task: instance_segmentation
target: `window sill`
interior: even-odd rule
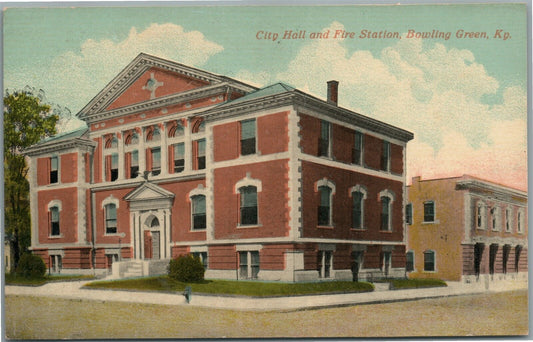
[[[380,232],[383,233],[391,233],[394,231],[390,230],[384,230],[380,229]]]
[[[433,274],[438,272],[435,270],[431,271],[427,270],[424,270],[423,273],[428,273]]]
[[[318,225],[317,228],[320,229],[333,229],[336,228],[332,225]]]
[[[116,233],[105,233],[104,236],[115,237],[123,237],[126,236],[121,234],[123,233],[118,233],[118,232]]]
[[[357,232],[367,231],[367,228],[350,228],[351,231],[359,231]]]
[[[203,228],[192,228],[191,227],[190,232],[204,232],[208,229],[205,227]]]
[[[48,238],[51,239],[59,239],[65,237],[61,234],[59,235],[49,235]]]
[[[237,227],[237,229],[243,228],[241,229],[255,228],[259,228],[263,226],[260,224],[256,224],[244,225],[238,224]]]
[[[425,225],[440,224],[440,220],[436,220],[432,221],[424,221],[420,224]]]

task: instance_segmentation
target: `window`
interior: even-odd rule
[[[161,140],[161,136],[160,131],[158,126],[154,126],[147,129],[146,138],[146,142],[156,142]]]
[[[161,170],[161,151],[160,147],[155,147],[151,149],[152,161],[152,167],[151,171],[153,176],[156,176],[160,174]]]
[[[495,263],[496,257],[498,250],[498,244],[491,244],[489,248],[489,272],[491,275],[494,274],[495,268]]]
[[[364,199],[364,195],[362,192],[358,191],[352,193],[353,202],[352,221],[352,228],[357,229],[363,229],[363,210],[364,206],[363,203]]]
[[[192,229],[206,229],[206,199],[204,195],[196,195],[191,198],[192,208],[192,218],[193,224]]]
[[[118,179],[118,154],[116,153],[112,153],[114,154],[108,155],[106,157],[106,177],[108,181],[114,181]]]
[[[381,196],[381,230],[388,231],[392,230],[391,229],[391,200],[389,197],[385,196]]]
[[[413,223],[413,217],[412,204],[410,203],[406,205],[406,223],[410,225]]]
[[[190,254],[194,255],[192,256],[199,258],[203,265],[205,271],[208,267],[208,256],[207,252],[194,252]]]
[[[424,254],[424,271],[433,272],[435,271],[435,252],[433,251],[425,251]]]
[[[331,203],[332,191],[330,187],[326,186],[318,186],[318,190],[320,201],[318,208],[318,226],[332,226],[331,219]]]
[[[321,123],[320,133],[319,144],[318,156],[320,156],[329,157],[330,155],[331,144],[330,133],[331,128],[329,122],[322,120]]]
[[[329,278],[331,277],[332,255],[332,251],[320,251],[318,252],[317,261],[317,269],[319,274],[319,278]]]
[[[241,147],[241,155],[248,155],[256,153],[256,120],[254,119],[249,120],[241,121],[240,125],[241,129],[241,141],[240,139]]]
[[[435,220],[435,204],[433,201],[429,201],[424,203],[424,222],[434,222]]]
[[[525,223],[523,210],[521,209],[520,209],[517,214],[517,229],[518,233],[523,233],[524,231],[524,225]]]
[[[485,204],[481,202],[478,202],[477,204],[476,223],[478,229],[485,229],[485,219],[486,221],[485,212]]]
[[[117,232],[117,214],[116,205],[112,203],[105,205],[105,222],[106,234],[116,234]]]
[[[50,184],[58,183],[58,172],[59,166],[58,157],[56,156],[54,156],[50,158]]]
[[[383,146],[381,160],[381,170],[385,171],[389,171],[390,169],[390,143],[387,141],[383,141]]]
[[[130,161],[129,174],[130,178],[134,178],[137,177],[139,169],[139,159],[138,152],[139,151],[135,150],[131,152],[130,157]]]
[[[50,236],[59,236],[60,234],[60,217],[59,213],[60,213],[59,207],[55,206],[49,208],[50,226]]]
[[[506,209],[505,220],[505,226],[506,232],[511,232],[512,222],[512,212],[510,208],[508,208]]]
[[[60,273],[60,272],[62,268],[62,256],[60,255],[50,255],[50,271],[54,273]]]
[[[257,189],[255,186],[246,186],[239,189],[240,195],[240,225],[258,225],[258,212]]]
[[[134,145],[138,144],[139,141],[137,133],[134,131],[131,132],[131,133],[126,136],[125,143],[126,146],[130,145]]]
[[[184,143],[179,143],[174,145],[173,146],[173,151],[174,171],[175,173],[179,173],[183,171],[184,170],[185,162],[185,147]]]
[[[168,137],[171,138],[182,136],[184,135],[184,129],[182,125],[178,123],[174,124],[169,130]]]
[[[355,142],[353,151],[352,156],[352,163],[358,165],[362,165],[363,153],[363,134],[360,132],[358,132],[356,130],[355,134],[354,139],[355,137]]]
[[[239,278],[244,279],[257,279],[260,268],[260,264],[259,253],[258,251],[240,251],[239,254]]]
[[[412,251],[410,251],[406,253],[406,270],[407,272],[411,272],[414,271],[414,252]]]
[[[200,170],[205,169],[206,165],[206,159],[205,155],[206,151],[206,143],[205,139],[201,139],[196,142],[197,152],[197,158],[196,162],[197,164],[197,168],[195,169]]]
[[[497,231],[501,230],[500,229],[500,208],[498,207],[494,207],[490,209],[491,217],[492,230]]]

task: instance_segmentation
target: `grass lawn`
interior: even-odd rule
[[[300,283],[290,283],[247,281],[207,280],[202,282],[185,284],[172,279],[166,276],[107,281],[97,281],[84,285],[88,288],[99,288],[132,290],[177,292],[184,290],[186,286],[191,286],[192,291],[197,293],[214,294],[238,295],[262,297],[329,293],[368,292],[373,291],[373,285],[365,282],[332,281],[326,282]]]
[[[391,289],[403,289],[416,288],[437,287],[446,287],[447,285],[445,282],[439,279],[396,279],[391,281]]]
[[[42,278],[29,278],[19,277],[13,274],[5,274],[5,285],[18,285],[35,286],[39,286],[43,285],[48,282],[62,281],[79,280],[87,280],[94,279],[94,276],[90,275],[47,275]]]

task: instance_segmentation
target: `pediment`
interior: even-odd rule
[[[129,64],[77,114],[78,118],[83,119],[94,114],[153,100],[159,98],[221,83],[226,82],[226,78],[211,73],[153,56],[141,53]]]
[[[173,193],[157,185],[148,182],[144,182],[135,189],[129,193],[123,199],[130,202],[139,201],[145,201],[166,199],[169,200],[174,198],[175,196]]]

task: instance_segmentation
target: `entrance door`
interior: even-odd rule
[[[160,259],[160,232],[158,231],[153,231],[151,232],[152,238],[152,258],[155,259]]]
[[[482,243],[476,243],[474,246],[474,270],[476,277],[479,277],[482,258],[484,248],[484,244]]]
[[[383,268],[384,276],[387,278],[389,274],[391,265],[391,252],[383,252]]]
[[[152,240],[152,235],[150,231],[149,230],[145,230],[144,233],[144,258],[147,259],[151,259],[153,255],[152,248],[153,245]]]

